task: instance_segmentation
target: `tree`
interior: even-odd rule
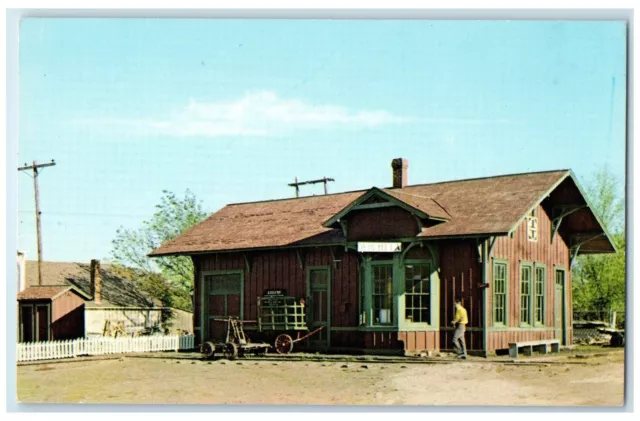
[[[154,258],[150,258],[146,255],[163,243],[174,238],[206,218],[207,214],[203,209],[202,205],[191,191],[187,189],[183,199],[178,198],[174,193],[164,190],[161,199],[160,204],[156,205],[156,211],[150,219],[143,222],[141,228],[134,230],[121,227],[117,230],[115,238],[112,242],[113,247],[111,253],[114,263],[123,267],[132,268],[142,275],[138,276],[141,288],[152,296],[162,301],[165,306],[170,306],[192,311],[191,295],[193,291],[193,264],[189,256],[169,256]]]
[[[605,314],[611,311],[624,312],[625,306],[625,240],[624,197],[618,193],[618,180],[605,168],[596,173],[590,186],[587,190],[587,195],[595,213],[597,213],[605,227],[610,234],[619,251],[614,254],[590,255],[579,256],[572,270],[573,276],[573,284],[574,310],[599,312]]]

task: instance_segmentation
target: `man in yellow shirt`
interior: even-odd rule
[[[452,323],[455,327],[453,338],[453,345],[458,359],[467,359],[465,338],[464,337],[467,323],[468,323],[467,311],[462,305],[462,297],[457,297],[455,301],[455,315]]]

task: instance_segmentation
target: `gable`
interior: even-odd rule
[[[347,236],[348,241],[378,240],[400,238],[415,237],[419,231],[419,226],[415,216],[409,212],[399,207],[394,206],[392,207],[386,207],[352,211],[346,216]]]

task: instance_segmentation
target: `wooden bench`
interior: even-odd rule
[[[549,340],[544,340],[525,342],[517,342],[509,343],[509,356],[512,358],[518,358],[518,352],[521,347],[522,349],[522,353],[527,356],[531,356],[534,349],[538,352],[546,354],[551,350],[551,352],[559,352],[560,346],[559,340],[555,339]]]

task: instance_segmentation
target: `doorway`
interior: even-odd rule
[[[215,320],[232,316],[242,319],[243,315],[243,271],[228,271],[230,272],[210,273],[204,273],[203,278],[205,303],[205,336],[204,340],[218,340],[223,341],[226,337],[227,327],[227,323]]]
[[[306,312],[307,326],[310,331],[323,327],[321,331],[314,335],[309,339],[309,343],[312,347],[323,348],[328,348],[330,344],[329,338],[331,302],[330,285],[331,282],[330,269],[327,265],[322,267],[312,267],[308,269],[307,282],[307,307]]]
[[[561,269],[555,269],[555,284],[554,307],[554,317],[555,339],[558,339],[562,345],[567,345],[566,330],[566,318],[565,314],[566,310],[565,297],[565,271]]]

